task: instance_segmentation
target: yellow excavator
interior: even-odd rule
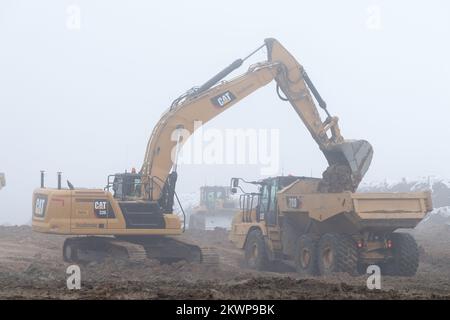
[[[66,239],[63,249],[63,258],[67,261],[86,261],[102,259],[111,255],[139,261],[148,257],[170,262],[182,259],[207,263],[216,263],[218,256],[209,248],[202,248],[193,243],[178,240],[176,236],[184,231],[184,222],[173,211],[174,201],[178,199],[175,190],[177,178],[177,165],[176,158],[179,150],[200,123],[204,124],[260,88],[275,80],[277,94],[281,99],[290,103],[311,134],[328,161],[329,169],[324,189],[332,190],[334,181],[346,181],[350,189],[355,189],[369,167],[373,152],[370,144],[363,140],[345,141],[340,133],[337,117],[331,115],[302,65],[275,39],[266,39],[262,45],[243,59],[238,59],[201,86],[192,88],[174,101],[155,126],[149,140],[141,170],[110,175],[105,189],[89,189],[75,188],[68,180],[68,188],[63,189],[61,185],[61,174],[58,174],[58,188],[46,188],[44,184],[44,173],[41,171],[41,187],[34,191],[32,200],[33,216],[32,221],[33,231],[77,236]],[[251,65],[245,73],[228,81],[222,80],[239,67],[251,56],[262,48],[267,49],[267,60]],[[326,119],[322,120],[313,101],[313,96],[326,114]],[[346,179],[339,179],[340,174]]]

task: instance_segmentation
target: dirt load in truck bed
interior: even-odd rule
[[[322,174],[322,179],[319,185],[318,191],[321,193],[337,193],[347,191],[354,191],[353,183],[351,177],[351,170],[348,166],[340,165],[330,165]]]
[[[277,272],[256,272],[244,268],[242,252],[229,243],[226,230],[202,231],[183,234],[183,238],[216,247],[221,255],[221,264],[218,270],[199,265],[180,262],[170,265],[162,265],[158,262],[149,260],[140,264],[109,260],[103,263],[81,266],[81,290],[69,291],[66,287],[66,269],[68,265],[62,261],[61,252],[64,237],[34,233],[29,226],[11,227],[0,227],[0,299],[44,299],[51,298],[74,299],[133,299],[137,298],[152,299],[357,299],[450,298],[450,227],[444,223],[435,224],[431,219],[420,224],[413,232],[421,248],[421,260],[417,276],[409,278],[382,277],[382,290],[367,290],[366,285],[366,276],[352,277],[340,274],[329,277],[309,278],[301,278],[288,266],[280,265]]]

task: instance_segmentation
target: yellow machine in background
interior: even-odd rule
[[[184,230],[180,217],[173,213],[174,200],[178,198],[175,192],[175,185],[177,180],[176,161],[173,157],[173,151],[179,149],[193,132],[199,122],[204,124],[263,86],[275,80],[278,97],[289,102],[309,131],[328,161],[330,168],[329,181],[325,184],[330,191],[336,175],[345,172],[349,189],[355,189],[370,165],[372,149],[369,143],[363,140],[344,140],[340,133],[337,117],[331,116],[324,103],[304,69],[286,49],[276,39],[266,39],[264,44],[244,59],[238,59],[200,87],[194,87],[174,101],[155,126],[148,143],[142,167],[139,173],[121,173],[109,176],[105,189],[80,189],[68,184],[69,189],[62,189],[60,175],[58,189],[45,188],[42,176],[41,187],[33,192],[33,230],[38,232],[82,236],[66,239],[63,250],[64,260],[72,261],[99,259],[110,254],[139,259],[150,257],[171,261],[181,259],[204,262],[216,259],[207,247],[204,251],[196,245],[176,240],[174,236],[181,234]],[[247,72],[229,81],[222,81],[225,77],[238,68],[251,56],[264,47],[267,51],[267,60],[250,66]],[[327,116],[323,121],[313,101],[313,95]]]
[[[200,201],[198,205],[193,208],[189,213],[189,230],[214,230],[215,228],[230,229],[232,220],[239,207],[236,199],[231,196],[229,187],[221,186],[204,186],[200,188]]]

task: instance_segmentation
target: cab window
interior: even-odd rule
[[[260,203],[260,211],[263,212],[267,212],[269,204],[269,190],[267,185],[264,185],[262,188]]]
[[[270,193],[270,200],[269,211],[273,212],[274,211],[276,210],[276,197],[278,189],[278,185],[276,181],[275,179],[270,187],[271,188]]]
[[[114,196],[116,198],[122,199],[140,197],[141,195],[141,181],[140,177],[136,177],[130,176],[132,177],[116,177],[113,184]]]

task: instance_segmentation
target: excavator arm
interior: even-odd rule
[[[176,179],[176,152],[186,141],[188,136],[198,128],[198,124],[204,124],[231,107],[241,100],[260,88],[275,80],[277,85],[277,91],[281,99],[289,102],[299,116],[326,157],[330,166],[343,166],[350,168],[352,182],[355,188],[368,168],[372,157],[372,149],[369,143],[363,140],[353,141],[345,141],[340,133],[337,117],[333,117],[329,114],[323,101],[303,68],[291,54],[276,39],[266,39],[264,45],[259,48],[247,57],[236,61],[200,87],[192,89],[174,101],[170,108],[165,112],[154,128],[148,143],[141,172],[143,194],[145,199],[157,200],[162,201],[162,206],[170,210],[173,204],[173,198]],[[242,65],[245,60],[255,52],[265,46],[269,57],[266,61],[252,65],[247,72],[229,81],[221,81],[229,74]],[[328,116],[322,121],[312,97],[311,91]]]
[[[370,165],[373,154],[372,146],[366,140],[346,140],[342,137],[338,123],[338,117],[331,116],[324,101],[301,64],[275,39],[265,39],[268,52],[268,60],[274,63],[278,62],[280,66],[279,71],[275,79],[277,84],[277,93],[282,100],[289,101],[292,106],[303,122],[327,159],[329,166],[324,173],[324,180],[320,187],[322,192],[339,192],[345,190],[355,191]],[[325,111],[327,118],[322,121],[312,97],[311,92],[321,108]],[[285,97],[280,96],[280,89],[284,93]]]

